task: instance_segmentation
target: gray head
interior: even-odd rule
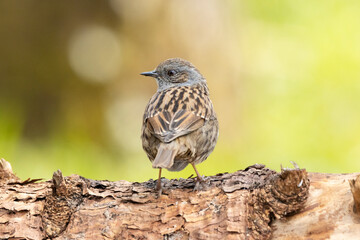
[[[168,59],[159,64],[155,70],[149,72],[145,72],[141,73],[141,75],[154,77],[156,79],[158,86],[158,92],[175,86],[190,86],[201,83],[206,85],[206,80],[195,67],[189,62],[180,58],[171,58],[173,59]]]

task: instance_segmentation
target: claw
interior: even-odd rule
[[[156,190],[159,191],[157,193],[157,197],[160,198],[162,194],[162,188]]]

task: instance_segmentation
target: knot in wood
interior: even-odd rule
[[[58,170],[53,174],[52,183],[52,193],[47,195],[45,201],[42,217],[43,226],[45,231],[48,236],[52,238],[57,236],[65,230],[70,220],[71,215],[75,212],[76,208],[80,205],[83,200],[83,195],[86,191],[87,185],[84,178],[75,175],[65,178],[64,179],[60,170]]]

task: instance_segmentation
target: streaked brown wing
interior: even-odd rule
[[[164,142],[170,142],[176,138],[187,134],[203,126],[205,121],[202,117],[195,115],[193,112],[181,109],[172,116],[170,112],[164,111],[165,112],[160,112],[156,115],[147,119],[148,124],[150,125],[152,130],[157,138]]]

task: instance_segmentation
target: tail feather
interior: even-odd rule
[[[171,148],[165,144],[160,144],[157,154],[152,164],[152,167],[155,168],[164,168],[168,169],[172,167],[174,163],[174,159],[177,153],[177,150]]]

